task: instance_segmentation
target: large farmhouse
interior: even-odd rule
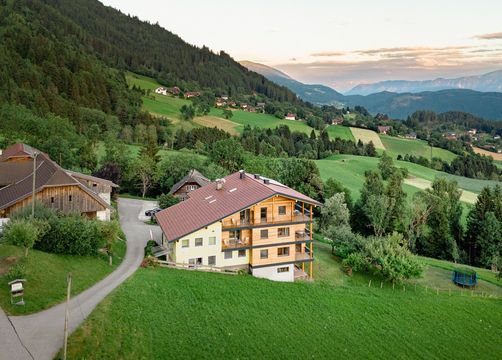
[[[313,257],[312,246],[312,208],[320,205],[320,203],[276,181],[240,171],[191,192],[187,200],[155,214],[163,232],[163,246],[167,248],[168,260],[177,264],[192,266],[208,266],[223,269],[245,269],[255,276],[280,281],[293,281],[298,278],[306,278],[306,264],[311,278]]]
[[[25,144],[16,144],[7,148],[0,156],[0,219],[7,219],[14,211],[31,204],[34,191],[36,201],[64,213],[77,213],[102,220],[110,220],[112,188],[117,187],[113,182],[95,177],[63,169],[46,154]],[[32,180],[35,173],[35,182]]]
[[[178,182],[174,184],[169,193],[178,198],[182,201],[187,199],[190,192],[195,190],[210,183],[211,181],[205,177],[198,171],[196,169],[192,169],[187,175]]]

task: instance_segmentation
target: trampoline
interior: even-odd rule
[[[475,271],[468,269],[455,269],[453,270],[452,281],[457,285],[462,286],[473,287],[477,285],[478,279],[477,273]]]

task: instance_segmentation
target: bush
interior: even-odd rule
[[[152,256],[153,256],[153,250],[152,252],[153,247],[157,246],[157,244],[155,241],[151,240],[150,239],[147,243],[147,244],[144,249],[145,257],[146,258]]]
[[[170,194],[162,194],[158,199],[158,203],[160,208],[163,209],[165,209],[170,207],[178,203],[179,203],[179,199],[174,196]]]
[[[41,232],[33,222],[25,219],[20,219],[9,222],[6,226],[3,236],[5,242],[10,244],[24,248],[26,257],[28,254],[28,250],[33,247],[33,246],[38,239]]]
[[[98,221],[88,219],[79,215],[70,215],[58,218],[53,218],[49,220],[50,229],[47,232],[37,243],[35,247],[40,250],[54,253],[74,255],[97,255],[99,250],[104,245],[101,235]]]
[[[26,278],[26,271],[25,267],[21,262],[10,267],[8,271],[5,276],[8,281],[8,282],[12,281],[16,279],[21,279]]]

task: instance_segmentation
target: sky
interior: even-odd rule
[[[371,83],[384,80],[425,80],[439,77],[450,78],[479,74],[502,69],[502,0],[377,0],[352,0],[348,1],[328,0],[215,0],[207,1],[201,0],[100,0],[105,4],[146,21],[159,24],[182,38],[189,43],[199,46],[205,45],[214,51],[224,50],[237,60],[248,60],[272,66],[305,83],[320,83],[345,92],[360,83]]]

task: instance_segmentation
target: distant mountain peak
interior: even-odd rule
[[[414,93],[426,91],[435,91],[451,89],[468,89],[483,92],[502,92],[502,70],[498,70],[480,75],[468,76],[450,79],[439,77],[433,80],[421,80],[417,81],[403,80],[389,80],[367,84],[359,84],[345,94],[347,95],[368,95],[385,91],[396,93]]]
[[[241,60],[243,61],[238,61],[241,65],[252,71],[256,72],[268,78],[270,76],[275,76],[282,77],[288,79],[293,80],[291,77],[279,70],[269,66],[263,64],[245,60]]]

